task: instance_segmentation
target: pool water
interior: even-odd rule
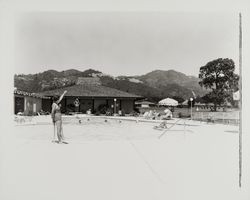
[[[115,119],[103,117],[81,117],[77,118],[63,118],[63,124],[65,135],[68,139],[89,140],[100,140],[98,141],[107,140],[121,140],[134,139],[139,140],[150,139],[154,139],[158,137],[159,132],[152,131],[152,127],[155,125],[151,123],[140,122],[129,120]]]
[[[79,117],[77,116],[63,116],[62,120],[63,122],[63,133],[67,141],[101,141],[128,140],[158,140],[160,135],[164,133],[165,129],[155,129],[153,128],[161,123],[159,122],[145,122],[139,121],[135,119],[113,118],[108,117],[84,116]],[[23,134],[19,134],[20,138],[32,138],[35,140],[46,140],[53,137],[54,128],[49,116],[44,120],[39,120],[38,118],[36,124],[29,124],[22,126],[18,126],[19,132],[23,130]],[[172,126],[168,133],[184,133],[184,128],[182,124],[173,126],[169,124],[168,127]],[[36,130],[34,133],[34,125]]]

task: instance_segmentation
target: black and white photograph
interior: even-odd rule
[[[140,4],[118,5],[82,3],[56,4],[32,4],[8,3],[3,0],[0,26],[1,38],[1,88],[3,101],[1,114],[0,159],[0,199],[7,200],[83,200],[167,200],[223,200],[246,200],[250,198],[249,165],[249,138],[247,131],[247,82],[248,54],[248,3],[230,4],[225,10],[224,3],[218,3],[217,10],[206,1],[207,10],[192,7],[186,3],[182,10],[175,4],[162,3],[159,7],[145,7]]]

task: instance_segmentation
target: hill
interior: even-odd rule
[[[83,71],[72,69],[64,71],[49,70],[41,73],[24,75],[24,74],[19,75],[15,75],[14,80],[14,84],[18,89],[30,92],[38,92],[64,87],[74,85],[79,77],[99,77],[101,81],[102,85],[121,90],[127,92],[143,96],[153,101],[157,101],[163,98],[177,96],[186,99],[193,96],[192,91],[194,91],[197,96],[202,96],[207,92],[198,85],[199,79],[192,76],[188,76],[180,72],[172,70],[165,71],[161,70],[156,70],[141,76],[123,76],[113,77],[96,70],[90,69]]]
[[[169,88],[169,89],[173,88],[177,94],[175,95],[181,95],[180,93],[183,92],[186,94],[185,89],[189,90],[194,91],[196,95],[202,96],[206,94],[206,90],[202,89],[198,83],[199,82],[199,78],[192,76],[188,76],[183,73],[172,70],[165,71],[161,70],[156,70],[142,76],[136,77],[145,84],[155,88]],[[178,93],[177,89],[179,88],[179,93]]]

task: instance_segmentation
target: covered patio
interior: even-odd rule
[[[136,99],[141,99],[142,97],[112,88],[97,84],[78,84],[70,87],[62,88],[41,93],[43,95],[49,97],[56,95],[61,95],[65,89],[67,92],[64,98],[61,102],[61,109],[63,113],[77,112],[78,113],[86,113],[89,111],[92,113],[98,113],[104,109],[108,110],[113,113],[123,112],[124,114],[128,114],[134,111],[135,103]],[[43,110],[50,111],[52,102],[51,98],[50,100],[43,100]]]

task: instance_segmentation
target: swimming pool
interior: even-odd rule
[[[95,116],[62,116],[63,126],[63,132],[65,136],[67,141],[94,141],[115,140],[154,140],[158,140],[161,135],[166,133],[166,130],[167,129],[154,129],[154,127],[159,125],[162,122],[159,120],[147,120],[136,118],[117,117]],[[22,136],[23,137],[29,137],[37,139],[47,140],[53,136],[54,128],[50,116],[35,117],[32,121],[35,123],[20,123],[19,131],[24,130]],[[183,121],[174,120],[167,122],[167,126],[171,128],[167,132],[170,133],[183,133],[188,132],[188,128],[183,126]],[[36,132],[32,131],[32,128],[34,131],[34,125]],[[24,125],[27,128],[23,128]]]

